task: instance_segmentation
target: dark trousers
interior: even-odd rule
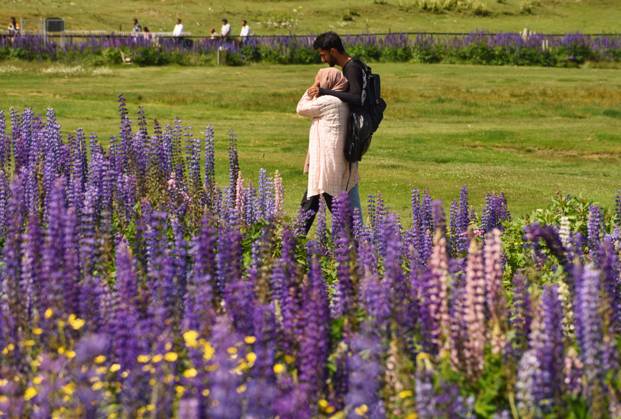
[[[305,191],[301,204],[301,208],[306,212],[310,212],[309,217],[306,222],[305,227],[305,232],[307,235],[314,221],[316,215],[319,209],[320,201],[320,196],[324,196],[323,197],[329,210],[332,211],[332,201],[333,197],[327,193],[323,193],[320,195],[316,195],[309,198],[307,196],[307,191]]]

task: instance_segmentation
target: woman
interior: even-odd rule
[[[344,150],[347,132],[349,115],[349,106],[336,97],[328,95],[313,98],[306,92],[300,100],[297,106],[297,113],[302,116],[311,117],[312,121],[309,136],[309,144],[307,157],[308,185],[301,205],[303,210],[312,212],[306,224],[306,233],[311,228],[315,215],[319,208],[319,200],[322,195],[331,211],[332,198],[343,192],[351,190],[358,182],[357,164],[350,165],[345,159]],[[348,82],[341,72],[333,68],[323,68],[317,74],[314,81],[322,88],[339,91],[346,91],[348,87]]]

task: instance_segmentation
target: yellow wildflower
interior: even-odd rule
[[[256,353],[252,352],[251,352],[246,355],[246,359],[248,362],[248,363],[252,365],[256,361],[257,357]]]
[[[0,387],[2,387],[8,384],[8,380],[6,379],[0,379]]]
[[[119,371],[121,367],[120,364],[116,363],[115,363],[111,365],[109,369],[110,372],[115,372]]]
[[[244,341],[245,343],[251,345],[249,344],[254,344],[256,341],[256,337],[252,336],[246,336],[244,339]]]
[[[183,386],[179,385],[178,384],[175,388],[176,393],[178,396],[182,396],[184,394],[185,390],[185,388]]]
[[[197,339],[198,339],[199,334],[197,331],[193,330],[187,330],[183,335],[183,336],[186,346],[193,348],[196,348],[198,345]]]
[[[164,355],[164,359],[168,362],[173,362],[177,361],[178,357],[178,354],[175,352],[168,352]]]
[[[404,390],[398,393],[399,398],[404,399],[409,398],[413,396],[413,392],[410,390]]]
[[[106,373],[107,372],[107,368],[105,366],[101,366],[97,368],[96,371],[98,374],[102,374],[102,375]]]
[[[34,340],[30,339],[26,340],[23,343],[25,347],[30,347],[34,346],[36,342]]]
[[[172,344],[171,342],[167,342],[165,345],[165,349],[166,351],[170,351],[172,348]]]
[[[28,387],[25,392],[24,395],[24,400],[28,401],[34,398],[37,394],[37,390],[33,387]]]
[[[153,356],[152,361],[153,363],[157,363],[161,362],[164,359],[163,355],[159,354],[157,354]]]
[[[51,308],[49,308],[45,310],[44,314],[44,318],[47,319],[51,318],[54,313],[53,309]]]
[[[129,371],[124,371],[121,373],[121,377],[123,378],[127,378],[129,375]]]
[[[76,354],[76,352],[72,350],[68,350],[70,351],[66,351],[65,355],[68,359],[72,359],[75,358]]]
[[[68,383],[62,387],[63,392],[68,395],[70,396],[71,395],[74,393],[76,387],[74,383]]]
[[[183,373],[183,376],[187,378],[193,378],[197,376],[197,370],[194,368],[188,368],[190,369],[186,369]]]
[[[105,362],[106,361],[106,357],[103,355],[99,355],[94,358],[94,362],[97,364],[101,364]]]
[[[154,385],[155,387],[156,381],[156,380],[152,378],[151,378],[148,383],[149,383],[149,385],[153,387]]]
[[[335,409],[335,407],[333,406],[328,406],[325,408],[325,412],[329,414],[330,414],[334,413]]]
[[[137,361],[140,363],[146,363],[150,361],[150,356],[145,354],[142,354],[137,356]]]
[[[295,361],[295,357],[291,355],[285,355],[284,358],[286,363],[291,364],[293,364]]]
[[[322,399],[318,401],[318,403],[319,407],[323,409],[327,408],[329,406],[329,402],[327,400],[323,399]]]
[[[277,364],[275,364],[273,368],[274,373],[279,374],[280,374],[286,371],[286,369],[284,365],[279,363]]]
[[[357,414],[360,416],[364,416],[368,411],[368,406],[365,404],[363,404],[361,405],[355,409],[356,414]]]
[[[43,329],[36,327],[38,328],[33,328],[32,331],[33,334],[39,336],[37,335],[41,335],[43,333]]]
[[[57,350],[58,354],[62,355],[63,354],[64,354],[66,350],[65,349],[63,346],[60,346]]]
[[[409,413],[406,417],[406,419],[417,419],[417,414],[414,412]]]
[[[238,394],[242,394],[243,393],[247,390],[247,386],[244,384],[243,384],[238,387],[237,388],[236,390]]]
[[[85,320],[79,318],[74,314],[70,314],[68,318],[68,321],[70,325],[74,330],[78,330],[82,328],[85,324]]]
[[[91,390],[97,391],[102,389],[103,387],[103,383],[100,381],[96,381],[98,382],[93,383],[91,387],[93,389]]]
[[[209,389],[204,389],[201,394],[203,395],[201,396],[208,397],[210,393]]]
[[[43,377],[41,376],[37,376],[32,379],[34,380],[32,380],[35,385],[38,385],[42,383],[43,381]]]
[[[227,351],[230,355],[234,355],[237,354],[238,351],[236,347],[229,347],[228,346]]]
[[[205,342],[203,345],[203,353],[204,351],[203,358],[204,360],[208,361],[212,359],[215,352],[214,348],[209,342]]]

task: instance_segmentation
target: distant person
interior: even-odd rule
[[[10,36],[14,36],[20,33],[21,29],[21,28],[15,17],[10,17],[10,22],[7,29]]]
[[[142,26],[139,23],[138,19],[134,17],[133,22],[132,33],[135,34],[139,34],[144,31],[143,30]]]
[[[214,40],[215,39],[218,37],[217,33],[215,28],[212,28],[210,32],[210,39]]]
[[[345,158],[344,150],[350,111],[347,103],[332,95],[314,96],[307,90],[298,103],[296,111],[299,115],[312,118],[307,157],[308,164],[305,169],[308,173],[307,189],[301,203],[302,211],[311,211],[305,226],[306,234],[310,229],[319,208],[320,197],[323,197],[329,210],[332,211],[332,200],[339,194],[353,189],[357,184],[358,180],[357,165],[349,165]],[[314,86],[338,92],[344,92],[348,90],[348,83],[342,72],[333,68],[323,68],[316,74]]]
[[[347,54],[345,50],[340,37],[334,32],[326,32],[318,36],[313,43],[313,48],[319,52],[322,61],[332,67],[336,65],[342,68],[343,73],[348,82],[348,89],[344,91],[338,91],[320,86],[317,82],[312,86],[308,90],[309,95],[314,98],[327,95],[337,97],[350,106],[350,109],[360,108],[362,104],[363,68]],[[350,201],[353,208],[358,208],[362,213],[358,185],[350,191]],[[357,162],[351,166],[358,166]]]
[[[183,35],[184,31],[184,27],[180,18],[177,18],[177,22],[175,26],[174,27],[172,35],[175,37],[180,37]]]
[[[245,19],[241,22],[242,24],[240,32],[240,41],[242,44],[246,42],[248,38],[251,34],[251,30],[246,19],[245,21]]]
[[[231,26],[226,18],[225,18],[223,19],[222,20],[221,33],[221,37],[226,40],[230,39],[231,31]]]
[[[147,26],[146,25],[143,29],[143,39],[148,40],[152,40],[152,34]]]

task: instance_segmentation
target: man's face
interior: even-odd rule
[[[322,62],[327,64],[331,67],[335,66],[337,62],[333,54],[333,49],[328,50],[320,49],[319,52],[321,59]]]

